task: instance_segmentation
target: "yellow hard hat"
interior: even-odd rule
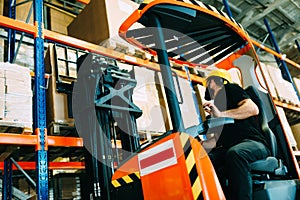
[[[232,83],[232,79],[230,74],[227,70],[223,69],[217,69],[212,71],[211,71],[209,75],[206,78],[203,84],[206,88],[206,83],[209,78],[212,77],[219,77],[224,79],[230,83]]]

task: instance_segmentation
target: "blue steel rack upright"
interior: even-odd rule
[[[39,200],[48,200],[48,157],[47,152],[48,146],[46,136],[47,138],[46,123],[46,113],[45,78],[44,55],[44,47],[43,24],[43,0],[34,0],[34,24],[36,28],[36,33],[34,36],[34,63],[35,81],[35,85],[34,89],[35,95],[34,99],[35,105],[35,117],[34,126],[36,134],[38,134],[38,142],[36,150],[36,160],[37,182],[37,188],[36,192]]]
[[[5,58],[5,61],[12,63],[14,57],[15,51],[16,33],[16,31],[12,29],[9,29],[7,30],[8,34],[7,41],[8,49],[7,54]],[[16,1],[10,0],[9,0],[8,7],[8,17],[14,19],[16,19]]]
[[[282,75],[283,78],[291,83],[296,93],[299,100],[300,100],[300,97],[298,89],[297,89],[289,71],[289,70],[284,60],[279,58],[275,56],[275,59],[277,63],[279,68],[280,68]],[[281,52],[276,40],[269,24],[268,20],[265,17],[264,22],[268,31],[270,37],[270,41],[272,45],[273,45],[275,49],[278,54],[281,54]]]
[[[34,10],[34,24],[35,28],[34,41],[34,62],[35,82],[34,93],[35,91],[34,102],[35,107],[34,110],[35,117],[34,118],[35,133],[38,135],[38,143],[36,146],[36,166],[37,186],[36,191],[37,195],[37,199],[42,200],[48,200],[48,153],[47,151],[48,147],[47,143],[46,116],[46,107],[45,84],[44,50],[43,17],[43,0],[33,0]],[[3,186],[4,186],[2,190],[3,198],[8,200],[12,199],[12,164],[8,157],[5,161],[5,167],[3,179]],[[15,52],[16,34],[16,30],[8,28],[7,31],[8,35],[7,44],[8,49],[5,57],[5,61],[12,63],[14,62]],[[8,17],[12,19],[16,19],[16,1],[9,0],[8,7]]]

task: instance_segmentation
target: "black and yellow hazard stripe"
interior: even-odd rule
[[[140,5],[138,9],[141,10],[147,5],[151,2],[155,0],[144,0]]]
[[[195,158],[191,145],[190,140],[190,136],[187,134],[183,134],[185,133],[181,134],[180,133],[180,138],[183,150],[184,150],[184,154],[186,163],[187,169],[189,176],[191,184],[191,187],[194,199],[200,199],[201,195],[200,196],[202,189],[199,177],[196,166]]]
[[[114,187],[116,188],[121,186],[126,185],[133,182],[138,181],[140,181],[140,176],[139,172],[135,172],[135,173],[130,174],[122,177],[118,179],[114,180],[111,182]]]

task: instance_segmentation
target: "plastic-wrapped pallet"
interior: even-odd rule
[[[289,82],[283,79],[280,69],[277,67],[272,65],[268,65],[267,68],[268,71],[276,90],[278,95],[279,100],[284,101],[288,102],[286,103],[291,103],[297,105],[299,104],[299,100],[296,92],[292,84],[292,83]]]
[[[269,89],[269,92],[272,98],[276,98],[278,97],[278,93],[277,92],[274,84],[267,69],[267,68],[266,64],[262,63],[260,63],[262,69],[262,73],[260,69],[260,68],[257,67],[256,70],[257,70],[257,74],[258,78],[265,88],[267,86],[264,83],[263,78],[263,74],[265,78]]]
[[[30,72],[29,68],[23,67],[15,64],[5,63],[0,63],[0,126],[10,126],[27,128],[31,129],[32,125],[32,100],[31,79]]]

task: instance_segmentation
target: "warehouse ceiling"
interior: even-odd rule
[[[278,44],[281,50],[287,52],[292,48],[295,52],[298,51],[298,58],[299,56],[299,52],[296,46],[295,40],[300,40],[300,0],[232,0],[228,0],[228,4],[229,4],[232,15],[235,20],[243,25],[244,29],[249,33],[250,37],[258,41],[263,42],[267,38],[268,34],[267,28],[264,22],[266,18],[270,26]],[[202,2],[212,5],[226,12],[223,2],[223,0],[203,0]],[[267,39],[265,44],[270,45]]]

